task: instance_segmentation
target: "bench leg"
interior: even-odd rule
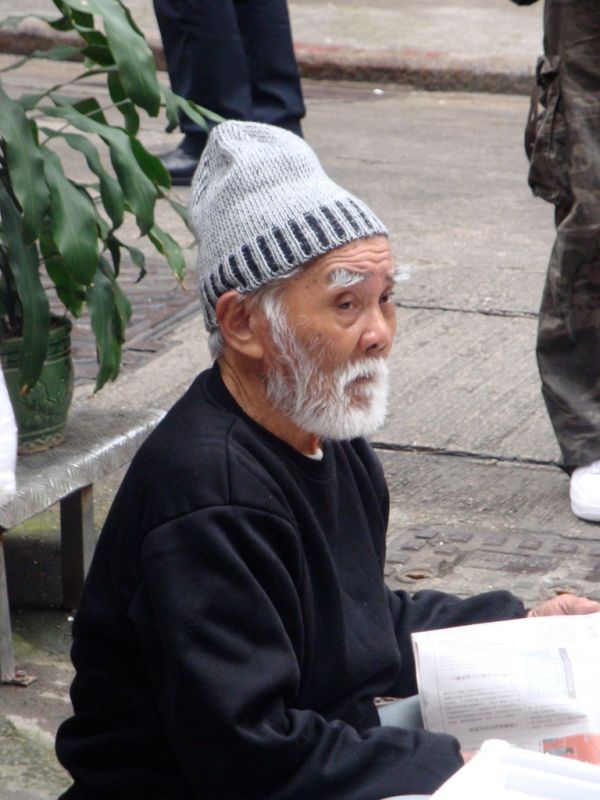
[[[96,541],[93,518],[93,486],[89,485],[76,491],[60,501],[61,521],[61,548],[62,570],[63,605],[70,609],[75,609],[78,604],[84,579],[90,564]]]
[[[9,682],[14,678],[15,668],[11,626],[7,584],[5,567],[3,535],[0,532],[0,678],[2,683]]]
[[[31,676],[27,675],[21,670],[15,670],[15,666],[7,584],[4,553],[4,543],[2,530],[0,528],[0,683],[22,686],[27,686],[36,679]]]

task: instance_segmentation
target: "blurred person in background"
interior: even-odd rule
[[[293,48],[289,16],[286,0],[154,0],[154,7],[162,38],[172,88],[178,94],[228,119],[269,123],[301,135],[301,120],[305,114],[300,79]],[[185,115],[181,115],[180,126],[184,136],[175,149],[159,157],[169,173],[174,185],[189,185],[209,134]]]

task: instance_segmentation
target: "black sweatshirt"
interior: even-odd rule
[[[313,461],[292,449],[247,417],[226,390],[216,367],[200,376],[139,450],[116,498],[100,538],[74,625],[72,655],[77,674],[71,691],[75,715],[63,724],[57,736],[57,755],[76,781],[63,797],[73,800],[209,798],[215,800],[374,800],[397,794],[432,792],[461,765],[458,742],[444,734],[380,726],[373,699],[377,695],[408,696],[416,691],[410,631],[523,616],[523,604],[507,592],[492,592],[465,600],[437,592],[393,593],[383,584],[388,497],[381,466],[365,440],[325,444],[323,461]]]

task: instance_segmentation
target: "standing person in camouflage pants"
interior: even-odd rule
[[[573,513],[585,520],[600,522],[600,0],[544,0],[544,56],[538,60],[536,85],[526,132],[526,148],[530,162],[529,183],[534,193],[555,205],[556,237],[550,259],[539,319],[537,354],[544,398],[562,453],[564,468],[571,473],[570,496]],[[512,0],[520,5],[529,5],[536,0]]]

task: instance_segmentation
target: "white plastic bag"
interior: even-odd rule
[[[14,415],[1,367],[0,368],[0,502],[16,492],[15,472],[16,466],[17,430]]]

